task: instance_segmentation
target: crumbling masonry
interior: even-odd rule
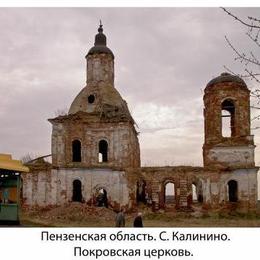
[[[171,208],[182,210],[191,210],[195,204],[199,204],[208,209],[234,208],[246,212],[255,210],[257,199],[257,169],[254,162],[254,151],[255,147],[253,137],[250,133],[250,108],[249,99],[250,93],[244,81],[238,77],[225,73],[210,81],[205,88],[204,97],[205,141],[203,147],[204,167],[141,167],[138,134],[135,128],[135,123],[128,109],[127,104],[122,98],[114,86],[114,56],[112,52],[106,45],[106,38],[101,25],[95,38],[95,43],[86,56],[87,66],[87,84],[72,102],[68,115],[60,116],[48,120],[52,125],[52,164],[48,163],[43,160],[35,160],[28,164],[31,171],[23,176],[23,203],[29,206],[39,206],[60,205],[74,201],[100,206],[107,206],[115,208],[123,207],[131,209],[141,202],[148,204],[155,210]],[[223,129],[224,119],[229,120],[230,128],[229,136],[224,137]],[[166,188],[170,183],[172,194]]]

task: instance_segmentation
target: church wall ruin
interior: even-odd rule
[[[141,203],[148,205],[155,211],[160,210],[172,210],[193,211],[199,204],[203,210],[235,210],[246,212],[256,210],[257,194],[257,170],[254,160],[254,142],[253,137],[250,133],[250,93],[244,81],[236,76],[224,73],[210,81],[207,85],[204,92],[204,111],[205,139],[203,147],[203,155],[204,167],[178,166],[152,167],[141,167],[139,142],[135,123],[128,109],[126,102],[121,96],[114,86],[114,56],[112,52],[106,45],[106,37],[101,24],[95,39],[95,43],[86,56],[87,64],[87,84],[75,98],[71,105],[68,115],[59,116],[48,121],[52,124],[52,165],[38,160],[28,164],[32,172],[23,176],[23,191],[24,205],[35,206],[61,205],[74,201],[96,205],[100,204],[114,208],[124,207],[131,210]],[[228,119],[229,126],[228,131],[229,137],[224,134],[224,119]],[[167,186],[171,191],[171,195],[167,195]]]
[[[257,198],[257,181],[256,174],[258,169],[239,169],[231,171],[222,171],[207,170],[201,167],[146,167],[133,169],[129,169],[125,172],[121,171],[114,171],[110,169],[84,169],[80,168],[68,169],[66,168],[57,170],[32,172],[23,176],[24,187],[23,192],[24,204],[31,206],[41,206],[60,205],[68,203],[72,201],[73,180],[80,180],[82,184],[82,192],[83,202],[95,205],[93,199],[96,195],[99,189],[106,188],[110,206],[115,207],[123,206],[127,208],[131,208],[137,206],[136,196],[137,188],[137,183],[141,181],[145,181],[145,192],[151,200],[151,205],[155,210],[166,209],[165,200],[165,183],[172,182],[175,186],[175,209],[179,210],[186,209],[192,209],[197,200],[194,203],[193,198],[192,184],[196,185],[197,189],[197,194],[202,196],[201,206],[207,209],[226,209],[230,207],[234,207],[234,203],[229,202],[227,183],[231,180],[237,181],[238,185],[238,201],[235,206],[236,209],[245,212],[255,210]]]
[[[78,180],[82,183],[82,202],[88,203],[91,205],[96,205],[95,198],[100,189],[105,189],[107,193],[109,205],[113,207],[117,205],[128,205],[128,193],[127,180],[123,171],[116,171],[109,169],[94,169],[72,168],[70,169],[66,168],[60,169],[53,169],[47,172],[46,171],[32,172],[23,176],[23,200],[24,205],[33,206],[39,206],[62,205],[73,201],[73,181]]]
[[[30,173],[22,174],[22,181],[23,185],[22,192],[22,201],[23,205],[30,206],[38,206],[43,207],[48,205],[52,205],[55,201],[56,204],[56,182],[52,175],[50,167],[46,167],[42,165],[39,167],[35,168],[35,165],[30,165]]]
[[[237,193],[238,201],[235,206],[236,209],[242,211],[255,210],[257,198],[257,175],[258,168],[246,169],[238,169],[229,171],[225,170],[208,169],[201,167],[189,167],[177,166],[175,167],[144,167],[137,170],[131,169],[129,174],[132,175],[134,170],[135,179],[129,179],[132,194],[136,194],[136,188],[137,182],[144,181],[146,184],[146,189],[147,197],[150,197],[154,205],[157,210],[166,208],[165,201],[165,185],[169,182],[174,183],[175,191],[175,209],[192,209],[194,203],[200,202],[202,207],[209,209],[225,209],[231,206],[232,202],[229,201],[228,188],[228,182],[231,180],[237,181],[238,185]],[[196,201],[194,201],[192,187],[192,183],[197,187]],[[199,196],[202,196],[199,202]]]

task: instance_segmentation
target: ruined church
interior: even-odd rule
[[[31,171],[22,176],[23,185],[22,190],[24,205],[45,207],[52,205],[62,205],[75,201],[91,205],[111,207],[115,209],[121,207],[132,209],[140,203],[144,203],[151,207],[154,211],[167,208],[168,204],[173,206],[176,210],[191,210],[195,204],[199,204],[208,209],[220,209],[224,207],[230,207],[246,212],[255,210],[257,201],[257,170],[254,160],[254,151],[255,147],[253,137],[250,133],[250,92],[245,83],[240,77],[224,73],[208,82],[204,91],[204,124],[203,167],[181,166],[149,167],[141,167],[139,142],[135,122],[130,113],[126,102],[121,96],[114,85],[114,54],[107,46],[106,37],[100,24],[93,47],[89,50],[86,56],[86,85],[74,99],[67,115],[61,115],[48,120],[52,126],[51,147],[51,164],[42,158],[26,163]],[[230,126],[230,136],[223,136],[223,118],[228,118]],[[170,183],[172,191],[172,196],[167,195],[166,188]]]

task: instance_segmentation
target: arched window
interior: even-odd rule
[[[72,143],[72,161],[75,162],[81,162],[81,142],[78,140],[74,140]]]
[[[233,100],[227,99],[222,102],[221,110],[222,124],[222,136],[225,137],[231,137],[235,135],[235,108]]]
[[[73,183],[73,192],[72,201],[81,202],[82,202],[82,185],[80,180],[74,180]]]
[[[164,188],[165,192],[164,196],[165,198],[165,204],[173,204],[175,201],[175,186],[173,182],[169,182],[165,184],[165,190]]]
[[[238,200],[238,186],[237,181],[233,180],[230,180],[228,183],[228,198],[229,202],[237,202]]]
[[[102,139],[99,143],[99,160],[100,164],[102,162],[107,162],[108,160],[108,145],[107,141],[103,140]]]

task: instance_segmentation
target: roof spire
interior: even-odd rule
[[[101,19],[100,20],[100,24],[98,30],[99,33],[103,33],[103,27]]]
[[[98,29],[98,33],[95,37],[95,41],[94,45],[97,46],[97,45],[100,46],[106,46],[106,37],[103,33],[103,27],[102,22],[100,19],[100,24]]]

